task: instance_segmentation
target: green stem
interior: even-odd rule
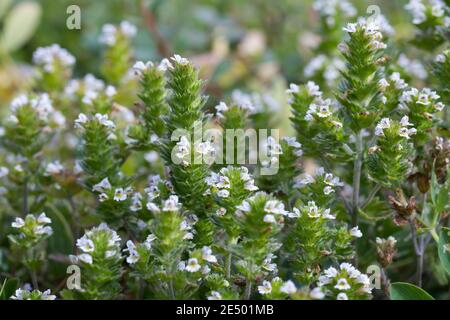
[[[381,185],[379,184],[377,184],[371,191],[368,196],[364,203],[361,207],[361,209],[363,209],[372,201],[374,197],[378,192],[381,188]]]
[[[231,278],[231,274],[232,258],[232,253],[229,253],[227,259],[226,275],[227,279],[230,279]]]
[[[360,186],[361,174],[363,159],[363,144],[362,129],[357,133],[355,142],[356,146],[356,156],[354,164],[353,177],[353,184],[352,205],[352,209],[351,213],[352,221],[351,220],[352,227],[356,227],[358,223],[359,204],[360,192]],[[356,240],[354,244],[355,255],[353,259],[353,263],[357,268]]]

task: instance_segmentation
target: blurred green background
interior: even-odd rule
[[[267,87],[275,88],[280,81],[284,83],[304,81],[303,67],[317,53],[308,46],[307,42],[321,41],[319,13],[312,8],[313,0],[189,0],[108,0],[103,1],[81,0],[1,0],[0,11],[4,11],[0,29],[6,29],[7,15],[21,5],[32,2],[40,13],[24,12],[19,16],[12,38],[16,38],[30,29],[30,34],[19,47],[6,54],[4,48],[0,48],[0,83],[0,103],[4,105],[25,82],[22,74],[31,60],[33,51],[38,47],[58,43],[77,57],[75,77],[90,73],[99,76],[98,67],[100,63],[102,48],[97,39],[104,23],[117,23],[126,19],[138,27],[138,35],[133,40],[136,59],[157,60],[168,54],[179,53],[190,58],[202,68],[202,76],[210,80],[209,94],[218,97],[238,87],[244,90],[255,90]],[[395,39],[398,43],[411,37],[410,16],[403,8],[407,1],[352,1],[359,15],[365,15],[367,7],[374,4],[379,5],[382,12],[396,29]],[[72,4],[81,8],[81,30],[70,30],[66,27],[67,9]],[[32,27],[36,19],[36,30]]]

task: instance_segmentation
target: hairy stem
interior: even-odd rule
[[[246,300],[250,300],[252,289],[252,281],[250,277],[248,277],[246,283],[246,285],[244,295],[244,299]]]
[[[361,174],[363,158],[363,144],[362,131],[359,131],[356,137],[356,156],[354,164],[353,179],[353,184],[352,205],[351,212],[352,222],[351,220],[352,227],[356,227],[358,223],[359,204],[360,190],[360,186]],[[355,257],[354,255],[353,262],[356,267],[357,265],[356,241],[355,242],[354,247],[355,253]]]
[[[226,275],[227,279],[230,279],[231,278],[231,274],[232,258],[232,253],[229,253],[227,259],[226,271]]]
[[[23,215],[25,216],[29,213],[28,210],[28,177],[26,177],[24,181],[23,190]]]

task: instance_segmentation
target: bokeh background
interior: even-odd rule
[[[179,53],[190,58],[201,68],[202,76],[208,80],[208,93],[212,98],[208,103],[213,104],[236,89],[271,93],[274,102],[282,103],[286,83],[305,81],[305,68],[314,56],[318,56],[318,50],[327,51],[334,49],[335,42],[328,43],[334,47],[318,47],[322,40],[323,21],[320,17],[320,11],[314,9],[312,0],[151,0],[111,0],[103,1],[81,0],[1,0],[0,11],[0,30],[5,31],[9,15],[16,14],[15,25],[11,28],[15,38],[24,39],[11,50],[5,50],[5,43],[0,40],[0,105],[5,105],[15,94],[26,86],[32,54],[37,47],[58,43],[77,58],[75,77],[90,73],[100,77],[99,70],[102,48],[98,40],[102,25],[127,20],[138,26],[138,34],[133,40],[135,58],[143,60],[156,60],[173,53]],[[413,27],[409,13],[403,9],[407,0],[380,0],[376,1],[352,1],[353,6],[357,9],[357,16],[365,15],[368,5],[378,5],[382,13],[396,30],[393,39],[398,46],[407,45],[413,34]],[[81,30],[70,30],[66,27],[67,9],[71,5],[78,5],[81,10]],[[18,8],[30,3],[36,4],[32,8]],[[416,53],[408,50],[409,57],[413,58]],[[356,20],[353,16],[339,22]],[[330,1],[329,8],[333,7],[335,1]],[[335,39],[339,39],[341,35],[337,34]]]

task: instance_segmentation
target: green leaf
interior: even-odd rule
[[[4,30],[0,40],[0,45],[5,51],[10,52],[17,50],[29,40],[34,33],[39,23],[42,11],[40,5],[34,2],[22,2],[14,7],[6,17],[4,23]]]
[[[391,285],[390,292],[391,300],[435,300],[432,296],[422,289],[414,285],[407,283],[400,282],[396,282]]]
[[[448,274],[450,275],[450,252],[446,250],[444,246],[448,244],[450,244],[450,237],[449,232],[450,234],[450,229],[448,228],[442,228],[440,234],[439,239],[439,243],[438,252],[440,260],[442,264],[442,265]]]
[[[19,283],[18,279],[16,279],[10,278],[12,279],[5,278],[4,280],[0,282],[0,300],[6,300],[10,298],[14,293],[17,288],[19,287]]]

